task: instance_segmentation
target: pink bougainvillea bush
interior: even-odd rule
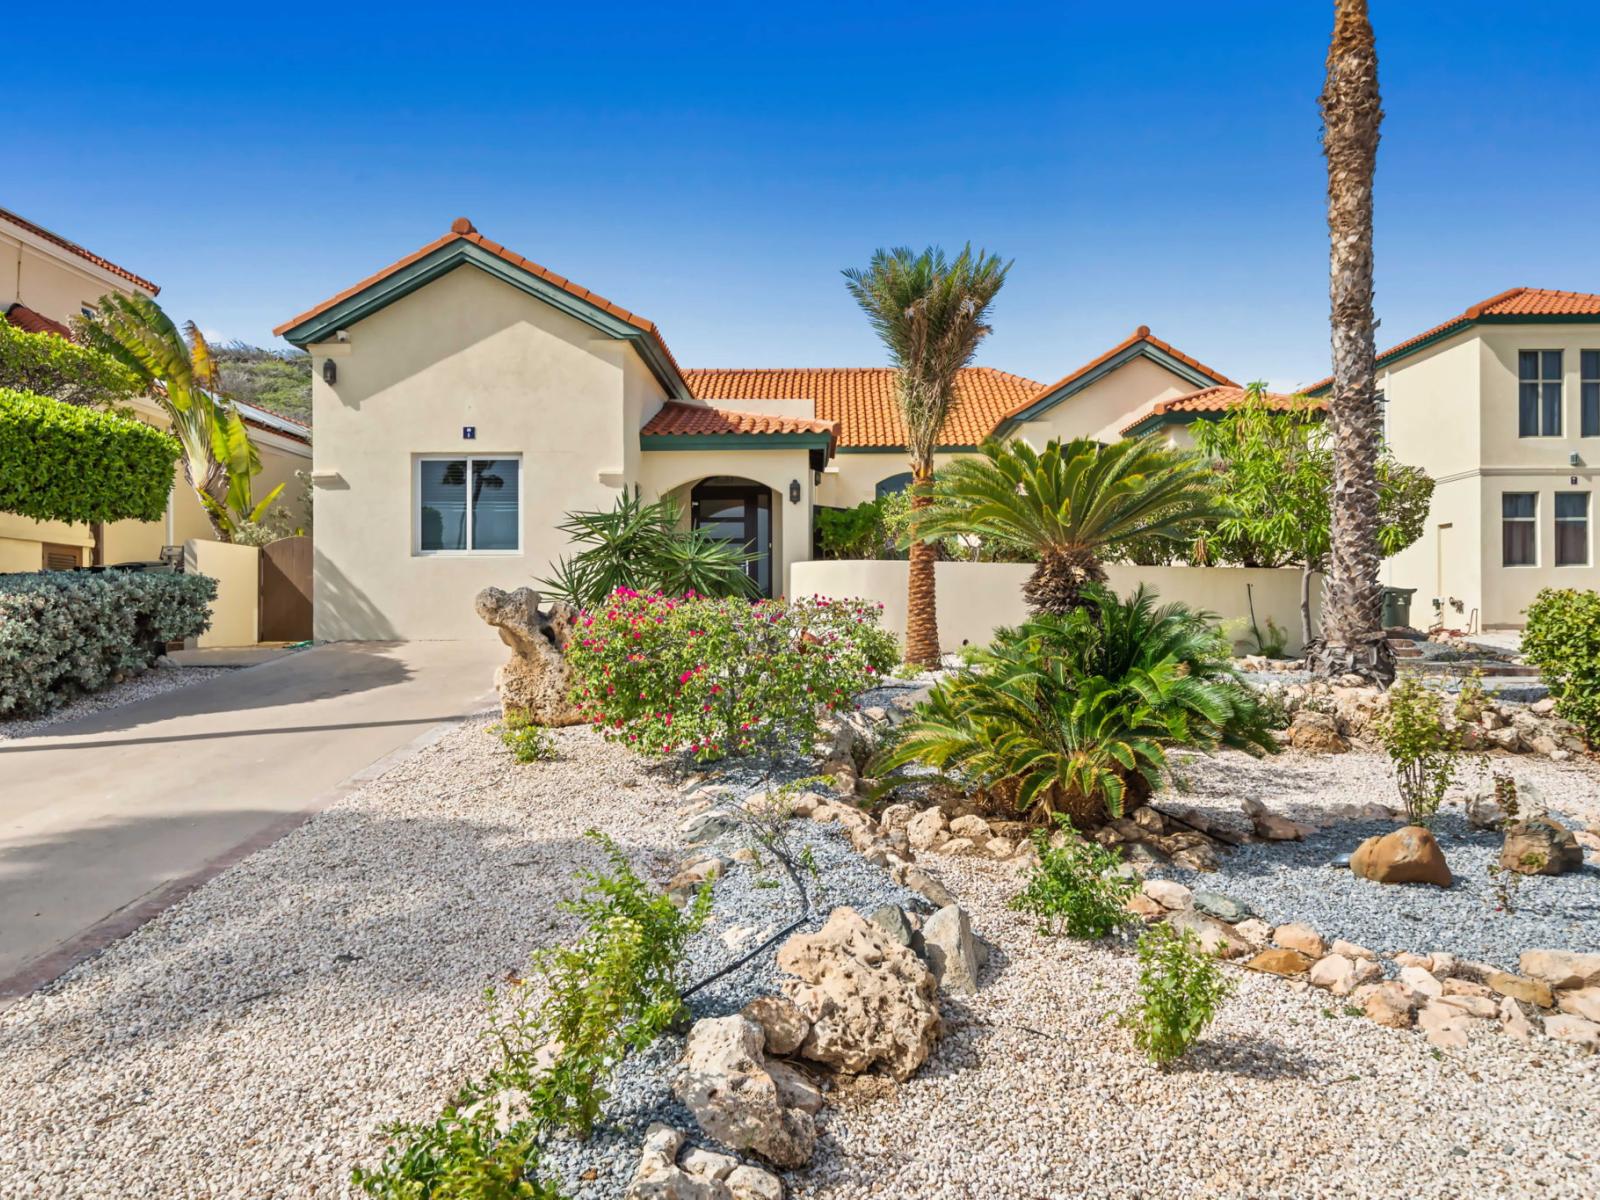
[[[675,597],[617,589],[605,603],[582,612],[579,639],[567,649],[577,682],[576,698],[588,720],[607,737],[655,756],[686,752],[704,761],[812,741],[824,713],[843,708],[899,660],[897,639],[879,627],[881,604],[816,597],[793,601]]]

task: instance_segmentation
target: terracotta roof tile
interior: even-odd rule
[[[684,372],[694,396],[712,402],[749,400],[800,399],[812,401],[817,419],[838,424],[840,447],[899,447],[905,445],[905,430],[895,390],[895,369],[886,367],[857,368],[698,369]],[[954,400],[939,443],[946,446],[976,445],[989,435],[1008,411],[1040,389],[1038,382],[988,367],[962,368],[956,383]]]
[[[1236,386],[1228,377],[1153,335],[1148,326],[1141,325],[1129,337],[1055,382],[1038,388],[1035,394],[1016,406],[1007,416],[1016,416],[1044,397],[1072,383],[1140,342],[1153,346],[1222,384]]]
[[[1470,324],[1486,317],[1594,316],[1600,321],[1600,295],[1587,293],[1517,287],[1505,291],[1469,307],[1461,314],[1379,353],[1376,362],[1381,366],[1421,344],[1443,335],[1467,328]],[[1321,391],[1333,382],[1330,376],[1308,386],[1307,391]]]
[[[1220,414],[1245,399],[1246,389],[1237,385],[1231,385],[1208,388],[1157,403],[1125,424],[1120,431],[1124,435],[1150,418],[1177,413],[1203,413]],[[1269,392],[1263,394],[1269,408],[1283,410],[1293,407],[1301,399],[1295,395]],[[1323,410],[1327,405],[1315,400],[1311,406]]]
[[[82,246],[31,222],[8,210],[0,208],[0,219],[15,225],[149,292],[153,295],[160,293],[159,286],[91,252]]]
[[[276,336],[309,320],[456,240],[469,242],[513,265],[523,269],[575,297],[594,305],[648,334],[676,370],[678,364],[654,323],[530,260],[481,235],[466,218],[456,218],[447,234],[276,327],[273,331]]]
[[[641,435],[660,436],[704,436],[815,433],[829,435],[831,448],[837,439],[839,430],[838,422],[808,419],[778,414],[756,413],[668,401],[641,429]]]
[[[6,321],[13,326],[25,332],[34,333],[47,333],[71,340],[72,332],[68,326],[40,314],[20,303],[14,303],[4,314]]]

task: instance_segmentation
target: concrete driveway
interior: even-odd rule
[[[507,652],[495,638],[467,642],[335,643],[49,727],[38,735],[0,742],[0,1006],[49,980],[133,929],[230,864],[287,832],[342,792],[386,768],[437,729],[492,699],[493,670]]]

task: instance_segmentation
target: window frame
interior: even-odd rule
[[[1600,349],[1579,349],[1579,362],[1580,438],[1600,437]],[[1592,395],[1594,401],[1593,408],[1594,422],[1589,421],[1591,409],[1588,402]]]
[[[413,454],[411,469],[411,548],[413,557],[518,557],[524,553],[524,523],[522,518],[526,483],[523,458],[521,453],[461,453],[442,452]],[[509,461],[516,461],[518,468],[518,487],[515,525],[517,541],[515,548],[499,549],[473,549],[472,545],[475,519],[469,491],[474,461]],[[422,529],[421,476],[423,462],[445,462],[464,461],[468,493],[466,506],[465,548],[461,549],[423,549],[421,545]]]
[[[1500,520],[1502,536],[1502,568],[1507,569],[1538,569],[1540,562],[1541,541],[1539,523],[1540,493],[1536,491],[1506,491],[1500,493],[1502,513]],[[1532,559],[1528,562],[1509,562],[1505,538],[1508,524],[1513,522],[1531,526],[1533,532],[1532,541]],[[1531,517],[1509,517],[1505,515],[1505,503],[1507,498],[1513,496],[1528,496],[1533,498],[1533,512]]]
[[[1534,439],[1559,440],[1565,437],[1565,396],[1564,383],[1566,360],[1563,348],[1539,349],[1519,348],[1517,382],[1518,416],[1518,439]],[[1535,388],[1535,424],[1538,432],[1530,433],[1523,432],[1521,415],[1522,389],[1530,384]],[[1553,384],[1557,389],[1557,430],[1549,433],[1544,426],[1544,388]],[[1525,378],[1522,373],[1523,355],[1534,355],[1536,371],[1532,379]],[[1558,371],[1553,378],[1544,376],[1545,358],[1551,354],[1558,356]]]
[[[1555,499],[1552,504],[1552,512],[1554,528],[1553,555],[1553,566],[1559,568],[1587,568],[1593,564],[1592,536],[1590,526],[1592,507],[1591,493],[1587,490],[1569,490],[1554,492]],[[1561,561],[1561,525],[1581,523],[1583,527],[1583,538],[1584,558],[1580,561]],[[1559,500],[1564,496],[1581,496],[1584,500],[1583,517],[1561,517]]]

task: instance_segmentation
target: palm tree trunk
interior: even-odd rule
[[[1328,419],[1333,448],[1333,483],[1330,560],[1322,611],[1323,639],[1309,657],[1313,670],[1324,676],[1355,672],[1385,686],[1394,679],[1394,663],[1381,627],[1381,602],[1377,462],[1381,446],[1382,419],[1376,391],[1373,305],[1373,188],[1381,115],[1375,42],[1365,0],[1336,0],[1335,24],[1327,60],[1327,78],[1321,101],[1328,172],[1328,221],[1330,236],[1330,289],[1333,380]]]
[[[912,542],[909,549],[907,627],[905,657],[908,662],[924,667],[937,668],[941,661],[937,623],[935,569],[937,550],[934,544],[918,540]],[[927,508],[932,502],[930,491],[933,472],[931,461],[913,462],[912,511]]]
[[[1051,614],[1064,615],[1085,604],[1085,588],[1105,584],[1108,576],[1095,556],[1089,552],[1065,553],[1055,550],[1045,550],[1041,554],[1038,564],[1023,587],[1023,597],[1033,614]]]

